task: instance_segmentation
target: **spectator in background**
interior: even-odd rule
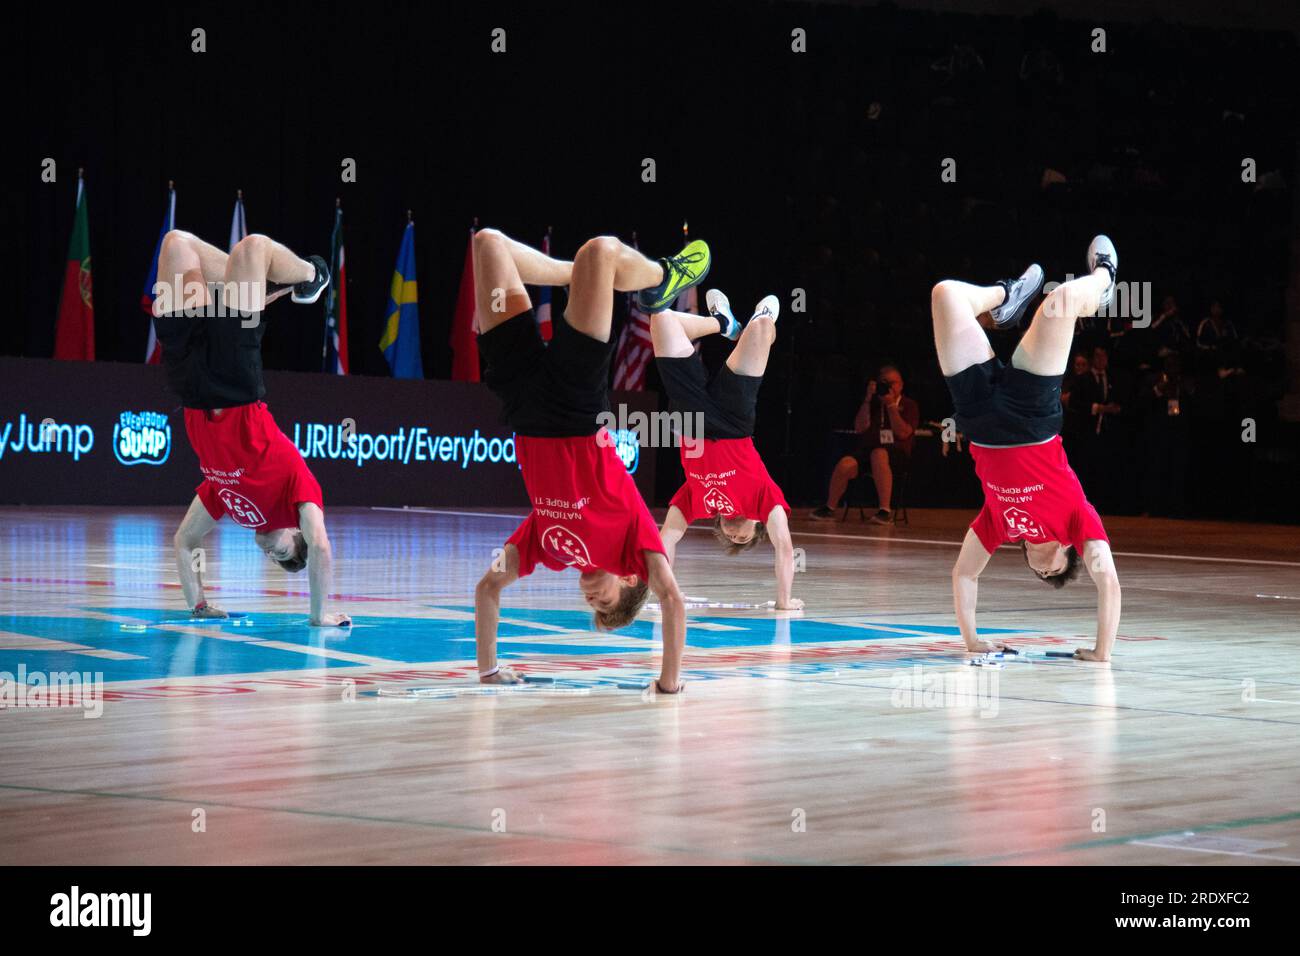
[[[1067,451],[1073,456],[1078,449],[1083,454],[1079,447],[1087,433],[1089,418],[1072,400],[1074,388],[1088,388],[1087,383],[1091,370],[1089,360],[1085,354],[1079,353],[1073,357],[1070,368],[1062,381],[1061,399],[1064,412],[1064,421],[1062,430],[1063,442]]]
[[[1196,348],[1202,351],[1229,351],[1235,348],[1239,337],[1234,324],[1224,316],[1221,303],[1217,299],[1211,303],[1208,314],[1198,326],[1196,334]]]
[[[879,525],[893,522],[892,502],[894,475],[910,458],[916,428],[920,421],[919,407],[915,401],[903,395],[904,382],[897,368],[887,365],[881,368],[878,379],[868,383],[866,395],[856,415],[854,429],[861,436],[857,451],[840,459],[832,474],[826,504],[814,510],[809,516],[815,520],[833,520],[849,482],[870,470],[877,491],[879,507],[871,520]]]
[[[1148,330],[1155,344],[1157,358],[1163,358],[1172,353],[1184,353],[1190,351],[1193,345],[1193,339],[1188,323],[1182,318],[1175,296],[1169,295],[1164,297],[1159,313]]]
[[[1124,410],[1121,398],[1122,392],[1114,372],[1110,369],[1108,349],[1097,345],[1093,350],[1088,374],[1076,380],[1071,387],[1070,402],[1071,418],[1077,421],[1081,429],[1074,443],[1083,456],[1077,465],[1081,479],[1093,490],[1100,507],[1114,508],[1121,479],[1126,440],[1123,421],[1120,417]]]
[[[1182,356],[1177,352],[1171,352],[1162,359],[1161,369],[1150,372],[1139,393],[1135,404],[1141,420],[1142,471],[1140,509],[1143,515],[1180,516],[1185,512],[1186,475],[1190,454],[1188,406],[1195,389],[1193,380],[1184,375]]]

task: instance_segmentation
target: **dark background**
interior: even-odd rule
[[[1052,280],[1080,271],[1090,235],[1105,229],[1120,247],[1123,279],[1152,282],[1155,299],[1175,293],[1194,324],[1216,296],[1241,331],[1260,344],[1249,355],[1251,389],[1233,400],[1261,419],[1261,453],[1275,456],[1300,443],[1273,410],[1285,387],[1281,349],[1296,160],[1297,39],[1282,17],[1263,16],[1264,28],[1032,14],[1011,16],[834,4],[455,5],[326,3],[248,7],[186,2],[73,10],[48,4],[21,33],[14,118],[23,187],[6,200],[16,217],[3,267],[16,306],[0,330],[0,354],[49,356],[79,166],[86,167],[99,359],[141,361],[149,322],[139,305],[171,178],[177,185],[177,225],[225,246],[236,188],[244,191],[249,226],[304,252],[327,252],[335,197],[345,209],[351,362],[355,374],[388,374],[378,347],[389,283],[408,208],[414,213],[425,375],[449,374],[448,331],[472,219],[535,243],[553,225],[556,255],[568,257],[591,234],[638,235],[643,251],[662,255],[678,246],[683,220],[715,250],[711,281],[728,291],[739,312],[765,293],[806,289],[808,312],[786,312],[760,404],[758,443],[794,500],[813,501],[823,488],[827,432],[850,424],[867,377],[885,359],[898,363],[927,420],[950,414],[928,328],[928,287],[948,274],[989,282],[1039,260]],[[1283,519],[1293,458],[1226,495],[1195,461],[1193,513]],[[264,345],[267,368],[307,371],[320,368],[322,309],[274,309]],[[1256,157],[1261,176],[1276,170],[1283,188],[1262,190],[1240,182],[1241,157]],[[1214,440],[1228,442],[1237,406],[1216,416]],[[58,185],[39,183],[39,160],[59,161]],[[1091,28],[1107,28],[1109,53],[1090,53]],[[1040,188],[1047,166],[1067,174],[1067,187]],[[808,30],[808,54],[791,53],[790,29]],[[490,53],[490,30],[506,28],[508,53]],[[207,30],[207,53],[190,53],[192,28]],[[357,160],[358,182],[339,182],[344,157]],[[943,158],[957,159],[957,183],[939,181]],[[642,158],[656,159],[657,183],[640,181]]]

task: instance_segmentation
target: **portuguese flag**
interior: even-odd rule
[[[83,181],[79,172],[76,208],[67,258],[56,327],[54,359],[94,360],[94,329],[92,295],[91,255],[89,243],[87,201]]]

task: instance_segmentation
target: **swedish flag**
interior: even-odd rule
[[[384,333],[379,343],[394,377],[399,378],[423,378],[419,328],[418,302],[414,248],[414,223],[407,222],[391,284],[386,313],[387,319]]]

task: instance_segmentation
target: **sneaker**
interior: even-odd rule
[[[642,310],[648,313],[660,312],[670,307],[679,294],[701,283],[707,275],[712,260],[708,245],[703,240],[693,240],[675,256],[658,260],[663,270],[664,280],[657,286],[637,292],[637,300]]]
[[[868,519],[873,523],[881,525],[888,525],[894,523],[893,515],[892,511],[884,509],[880,509]]]
[[[820,521],[835,520],[836,515],[833,510],[825,506],[820,506],[811,512],[809,516],[812,520]]]
[[[1006,294],[1003,303],[989,312],[998,329],[1011,329],[1017,326],[1027,311],[1027,306],[1042,286],[1044,278],[1043,269],[1037,264],[1031,264],[1018,279],[1001,280],[998,284],[1002,286]]]
[[[1099,309],[1108,306],[1114,298],[1118,261],[1118,255],[1112,242],[1106,235],[1100,234],[1093,238],[1088,250],[1087,260],[1090,274],[1099,267],[1104,268],[1109,272],[1111,279],[1110,285],[1102,295],[1099,304]]]
[[[739,337],[742,327],[732,313],[727,296],[718,289],[709,289],[706,294],[706,305],[710,314],[725,323],[726,327],[721,333],[724,338],[734,341]]]
[[[331,282],[328,267],[321,256],[313,255],[306,258],[315,268],[315,274],[312,279],[296,284],[291,295],[292,301],[297,304],[314,304]]]
[[[769,317],[775,322],[779,315],[780,309],[780,303],[778,298],[774,295],[769,294],[762,299],[757,305],[750,321],[763,317]]]

